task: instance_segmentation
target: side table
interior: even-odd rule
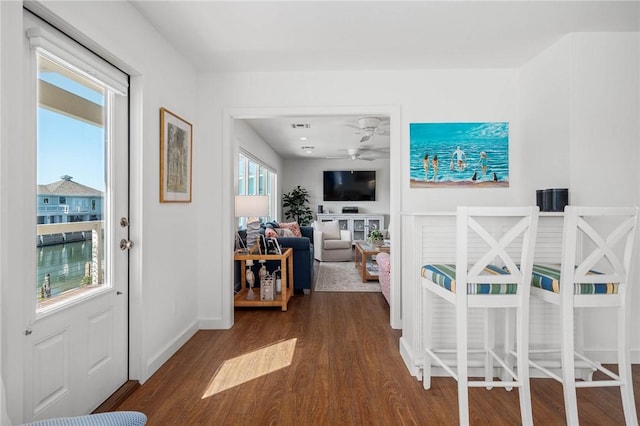
[[[235,251],[234,256],[234,260],[239,260],[241,269],[241,289],[234,297],[234,307],[259,307],[280,306],[283,311],[287,311],[287,305],[289,300],[293,295],[293,248],[287,248],[282,250],[282,254],[260,254],[253,251],[248,253]],[[245,274],[246,264],[246,260],[279,260],[281,263],[281,270],[282,274],[281,281],[281,294],[274,294],[274,300],[264,301],[258,297],[254,300],[246,300],[246,296],[248,291]]]

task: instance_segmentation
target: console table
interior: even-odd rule
[[[280,306],[283,311],[287,311],[287,305],[294,292],[293,287],[293,248],[287,248],[282,250],[282,254],[261,254],[254,251],[248,253],[237,251],[234,254],[234,260],[239,260],[241,269],[241,289],[234,297],[234,307],[267,307]],[[258,288],[258,295],[255,300],[246,300],[248,289],[245,273],[247,260],[259,261],[260,260],[279,260],[281,264],[281,269],[282,273],[281,280],[281,293],[277,294],[274,287],[274,300],[260,300]]]

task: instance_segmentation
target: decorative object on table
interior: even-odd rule
[[[267,274],[261,278],[260,287],[260,296],[261,300],[266,301],[270,301],[274,300],[274,275]]]
[[[261,258],[258,262],[262,265],[261,266],[258,271],[258,275],[260,283],[261,286],[264,279],[265,279],[268,274],[265,263],[266,263],[266,260],[262,259]]]
[[[455,188],[488,188],[509,187],[509,122],[479,122],[475,123],[455,122],[453,123],[410,123],[410,188],[434,188],[438,187]]]
[[[183,119],[164,108],[160,108],[160,202],[191,202],[192,198],[192,125]]]
[[[246,263],[246,274],[245,272],[246,281],[249,287],[247,293],[246,300],[255,300],[255,295],[253,291],[253,286],[255,283],[255,276],[252,270],[253,260],[247,260]]]
[[[294,218],[299,225],[309,225],[313,219],[313,214],[309,204],[309,195],[307,190],[298,186],[288,193],[283,194],[282,198],[283,202],[283,207],[285,210],[285,218]]]
[[[279,243],[277,238],[273,237],[266,237],[260,233],[259,238],[259,250],[260,254],[282,254],[282,250]]]
[[[383,233],[379,230],[375,230],[371,231],[369,235],[367,240],[370,245],[376,247],[382,246],[384,242],[384,238]]]
[[[278,267],[274,272],[273,274],[275,279],[275,290],[276,294],[280,294],[282,290],[282,285],[281,276],[282,272],[280,266],[278,266]]]
[[[247,242],[246,244],[249,251],[258,243],[258,238],[260,234],[260,218],[269,215],[269,203],[268,196],[250,195],[235,195],[235,213],[236,217],[247,217]]]
[[[569,203],[569,196],[567,188],[549,188],[551,189],[537,190],[536,193],[536,203],[542,212],[563,212],[565,208]]]

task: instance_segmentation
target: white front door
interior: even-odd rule
[[[24,298],[29,316],[24,348],[24,421],[89,413],[128,380],[128,246],[128,122],[127,76],[25,11],[25,28],[24,51],[27,56],[27,103],[32,114],[33,138],[37,162],[37,218],[34,222],[34,234],[24,238],[35,238],[33,270],[26,274]]]

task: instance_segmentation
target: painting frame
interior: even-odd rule
[[[506,121],[452,121],[450,122],[418,122],[409,124],[410,155],[410,175],[409,184],[410,188],[510,188],[510,123]]]
[[[192,199],[192,126],[189,122],[163,107],[160,110],[160,203],[190,203]]]

